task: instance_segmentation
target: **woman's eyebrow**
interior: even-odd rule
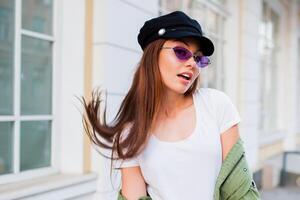
[[[185,41],[181,39],[176,39],[173,41],[176,41],[181,42],[188,46],[190,45]]]
[[[174,39],[174,41],[176,41],[184,43],[185,45],[189,46],[189,44],[185,41],[182,39]],[[198,49],[194,52],[193,53],[201,52],[202,54],[201,48]]]

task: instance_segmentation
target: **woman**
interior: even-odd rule
[[[145,22],[138,36],[138,41],[144,52],[134,76],[132,85],[124,100],[112,124],[108,125],[105,119],[105,115],[99,118],[98,111],[100,104],[100,94],[94,93],[92,101],[85,105],[86,112],[85,125],[87,133],[93,143],[101,147],[112,149],[111,160],[118,159],[114,166],[121,169],[122,183],[119,199],[135,200],[144,198],[158,200],[213,199],[220,199],[227,195],[226,199],[239,199],[246,196],[251,192],[251,198],[259,197],[250,173],[240,174],[241,169],[248,169],[239,137],[238,124],[241,120],[237,110],[226,94],[216,89],[204,88],[197,89],[200,71],[209,65],[209,57],[214,53],[214,46],[210,39],[203,36],[200,24],[181,11],[176,11],[169,14],[154,18]],[[231,182],[224,187],[231,188],[224,192],[223,187],[227,179]],[[238,190],[232,186],[239,182],[240,177],[242,181],[237,187],[242,189]],[[225,159],[227,164],[223,165]]]

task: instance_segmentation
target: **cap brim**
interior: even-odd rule
[[[172,39],[178,39],[186,37],[196,37],[199,42],[202,53],[206,56],[210,56],[213,54],[214,50],[214,46],[211,40],[206,37],[198,35],[200,34],[188,31],[180,31],[178,30],[173,32],[168,32],[161,36],[161,38]]]

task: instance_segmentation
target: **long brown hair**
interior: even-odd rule
[[[166,40],[164,39],[159,39],[149,44],[145,49],[144,52],[135,72],[132,84],[121,105],[112,123],[108,124],[106,121],[106,105],[104,105],[104,112],[100,115],[100,107],[102,92],[98,90],[94,90],[91,101],[87,102],[82,98],[85,111],[83,119],[85,130],[92,143],[103,148],[112,150],[110,158],[111,160],[118,159],[126,159],[134,157],[140,153],[143,150],[148,139],[150,128],[156,124],[156,117],[161,107],[164,94],[164,88],[158,65],[159,55],[161,48]],[[185,94],[185,96],[193,94],[198,86],[199,76]],[[122,135],[123,131],[130,123],[130,128],[127,136],[123,139]]]

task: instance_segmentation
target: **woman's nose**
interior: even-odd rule
[[[197,65],[197,64],[193,56],[191,57],[186,61],[186,65],[188,66],[195,67],[196,69]]]

